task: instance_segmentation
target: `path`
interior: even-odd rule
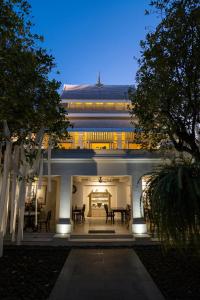
[[[142,264],[135,252],[131,249],[118,249],[73,249],[68,257],[51,294],[49,300],[121,300],[164,300],[162,295],[152,280],[150,276]]]

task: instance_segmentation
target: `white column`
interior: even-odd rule
[[[83,149],[83,132],[79,132],[78,143],[79,148],[80,146],[80,149]]]
[[[117,132],[117,149],[122,149],[122,133],[121,132]]]
[[[142,234],[147,233],[147,228],[146,224],[144,220],[143,211],[143,206],[140,205],[140,199],[142,191],[142,184],[141,179],[138,183],[138,181],[140,177],[135,174],[135,176],[132,176],[132,217],[133,219],[132,230],[134,234]]]
[[[71,232],[71,227],[72,229],[71,222],[71,207],[72,187],[72,177],[68,175],[62,175],[61,177],[60,190],[60,200],[59,213],[59,217],[58,221],[56,225],[56,232],[60,234],[66,234]]]

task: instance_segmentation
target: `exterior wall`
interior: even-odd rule
[[[63,105],[65,108],[69,113],[78,112],[99,112],[97,111],[104,112],[111,112],[120,111],[124,112],[128,111],[127,105],[131,103],[129,101],[123,102],[118,102],[116,103],[108,101],[104,102],[101,102],[101,100],[98,100],[94,101],[93,99],[93,102],[73,102],[63,103]]]
[[[116,176],[123,176],[127,175],[131,176],[132,183],[131,184],[131,188],[124,189],[127,194],[131,195],[133,226],[132,225],[133,232],[142,233],[146,232],[145,225],[143,219],[142,221],[143,213],[140,207],[140,197],[142,189],[141,181],[138,183],[139,178],[151,170],[155,165],[160,164],[161,160],[159,159],[142,159],[136,158],[134,159],[124,158],[61,158],[52,159],[51,168],[52,176],[59,175],[60,177],[60,200],[58,212],[57,226],[56,229],[58,233],[71,233],[71,218],[72,196],[72,176]],[[89,194],[89,189],[80,186],[80,192],[83,195]],[[121,197],[118,190],[118,198],[115,196],[117,203]],[[47,174],[46,163],[43,171]]]

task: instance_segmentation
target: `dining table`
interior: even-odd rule
[[[111,211],[114,213],[118,213],[117,212],[121,213],[121,223],[124,223],[125,222],[125,218],[127,209],[123,207],[111,207]]]

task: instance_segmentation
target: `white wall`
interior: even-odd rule
[[[128,183],[126,182],[119,182],[117,186],[117,206],[120,207],[126,207],[127,204],[130,204],[130,198],[127,194],[127,187]]]
[[[93,191],[101,192],[105,192],[106,190],[112,195],[111,200],[111,207],[126,207],[126,205],[131,203],[130,194],[130,184],[127,182],[120,182],[116,181],[104,183],[100,183],[92,181],[87,180],[87,179],[80,182],[76,181],[76,177],[75,179],[74,177],[73,182],[77,189],[76,191],[77,192],[72,195],[72,205],[75,206],[80,207],[84,204],[86,205],[86,209],[85,214],[87,216],[89,208],[89,199],[88,195]]]
[[[106,190],[112,195],[111,200],[111,206],[117,206],[117,184],[113,183],[100,183],[87,180],[80,182],[74,182],[75,186],[76,184],[77,189],[76,193],[72,195],[72,204],[73,206],[77,205],[78,206],[82,206],[84,203],[86,206],[85,215],[87,216],[89,208],[89,199],[88,195],[93,191],[101,192],[105,192]]]

